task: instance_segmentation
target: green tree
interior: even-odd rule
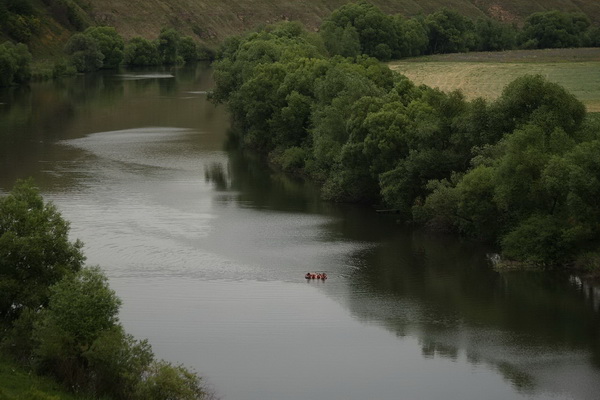
[[[587,32],[591,25],[590,21],[583,13],[567,13],[554,10],[543,12],[535,13],[529,16],[526,20],[521,34],[520,41],[523,47],[530,48],[559,48],[576,47],[588,45],[588,39]]]
[[[180,36],[179,32],[174,29],[170,28],[163,28],[159,34],[157,48],[160,60],[162,64],[170,65],[178,63],[178,51],[180,40]]]
[[[383,60],[389,60],[393,55],[397,55],[399,46],[399,35],[392,17],[383,13],[379,8],[365,1],[360,1],[356,3],[348,3],[337,9],[324,22],[321,29],[323,39],[330,54],[335,55],[353,56],[360,54],[365,54]],[[357,53],[357,45],[361,46]]]
[[[28,82],[31,77],[31,72],[30,65],[32,58],[27,46],[21,43],[15,45],[9,42],[6,42],[0,45],[0,87],[5,86],[9,86],[15,84],[22,84]]]
[[[585,113],[585,108],[581,102],[559,85],[549,81],[541,75],[526,75],[516,79],[505,87],[500,98],[493,106],[491,112],[491,126],[503,133],[510,132],[517,128],[532,122],[551,130],[555,127],[560,127],[570,134],[578,130],[584,121]]]
[[[424,22],[423,18],[415,18],[407,19],[401,16],[394,16],[394,26],[398,33],[398,48],[394,50],[393,57],[397,58],[418,56],[426,53],[429,42],[428,32]]]
[[[190,63],[198,60],[199,52],[198,45],[194,39],[188,36],[185,36],[180,39],[178,46],[178,53],[185,63]]]
[[[518,31],[515,26],[495,20],[491,18],[481,18],[475,21],[475,30],[477,42],[477,47],[475,48],[479,51],[502,51],[512,49],[516,47],[516,43]]]
[[[434,54],[443,53],[450,53],[467,51],[476,47],[476,38],[474,26],[473,22],[457,12],[447,9],[442,9],[426,17],[424,22],[429,34],[429,52]]]
[[[98,48],[104,57],[102,68],[111,69],[117,69],[122,62],[124,57],[124,42],[122,38],[113,27],[102,26],[104,27],[92,27],[85,30],[84,34],[93,38],[97,43]]]
[[[0,198],[0,318],[13,319],[25,308],[37,309],[46,305],[49,298],[49,287],[56,283],[66,275],[78,271],[82,266],[84,257],[81,251],[82,243],[78,241],[72,242],[68,239],[69,225],[61,216],[54,205],[45,202],[31,180],[18,182],[7,196]]]
[[[156,44],[148,40],[141,37],[134,37],[125,45],[124,64],[132,66],[151,66],[160,65],[160,58]]]
[[[86,384],[91,392],[98,396],[109,396],[116,399],[132,399],[139,398],[140,387],[143,383],[155,359],[152,350],[147,340],[138,341],[124,331],[121,326],[116,325],[111,328],[103,331],[87,350],[82,355],[87,364],[90,371]]]
[[[164,361],[153,362],[150,367],[145,378],[141,384],[138,393],[138,398],[148,400],[162,400],[166,399],[187,400],[196,400],[207,399],[213,396],[203,388],[201,378],[196,374],[181,366],[175,366]]]
[[[37,323],[34,328],[34,337],[39,344],[35,351],[37,362],[41,371],[53,374],[63,383],[69,387],[80,387],[85,388],[88,377],[87,365],[82,353],[90,349],[93,343],[105,332],[117,325],[120,301],[108,286],[107,279],[98,268],[84,268],[80,272],[65,277],[51,288],[50,300],[48,306],[40,312]]]
[[[102,68],[103,64],[104,56],[99,47],[98,41],[94,39],[91,35],[87,35],[83,33],[77,33],[71,37],[65,46],[64,50],[70,57],[71,62],[78,72],[91,72]]]
[[[355,27],[349,23],[344,27],[337,26],[331,21],[325,21],[321,28],[321,34],[328,52],[331,56],[340,55],[346,57],[353,57],[361,54],[361,47],[359,35]]]

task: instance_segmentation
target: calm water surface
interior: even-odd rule
[[[158,357],[195,368],[225,400],[482,399],[598,399],[600,395],[600,289],[568,276],[494,272],[486,260],[487,249],[473,243],[406,230],[388,217],[376,215],[369,209],[321,203],[316,188],[265,169],[250,156],[225,148],[229,121],[226,111],[207,102],[206,93],[212,86],[209,68],[202,66],[185,69],[98,74],[0,92],[0,191],[7,192],[18,178],[31,176],[71,223],[73,237],[83,239],[89,264],[100,264],[123,302],[121,321],[130,333],[150,340]],[[308,270],[328,271],[329,281],[306,282],[303,277]]]

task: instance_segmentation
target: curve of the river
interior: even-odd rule
[[[0,189],[6,193],[17,178],[33,176],[48,200],[52,200],[71,223],[72,237],[84,240],[88,264],[100,264],[123,303],[120,319],[129,332],[140,338],[148,338],[159,357],[195,368],[224,400],[395,399],[597,399],[600,392],[600,290],[574,277],[531,273],[497,273],[486,262],[486,248],[470,242],[412,231],[369,209],[322,203],[316,187],[269,170],[251,156],[227,147],[228,113],[208,102],[205,95],[212,87],[210,68],[201,65],[195,68],[88,75],[59,83],[36,84],[27,89],[13,89],[0,92]],[[328,271],[328,281],[305,281],[305,272]]]

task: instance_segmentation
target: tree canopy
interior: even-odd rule
[[[49,287],[56,283],[66,275],[78,271],[82,266],[85,258],[81,250],[82,243],[78,241],[73,242],[68,238],[69,224],[61,216],[54,205],[45,202],[31,180],[18,182],[9,195],[0,198],[0,318],[15,318],[24,307],[35,309],[47,305],[49,297]]]

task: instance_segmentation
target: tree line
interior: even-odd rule
[[[475,51],[499,51],[519,48],[528,49],[600,46],[600,27],[592,25],[588,17],[581,13],[570,13],[553,10],[531,14],[521,27],[485,17],[474,20],[448,9],[442,9],[431,14],[407,18],[400,15],[387,15],[375,6],[365,1],[343,5],[324,20],[320,28],[320,36],[328,54],[354,57],[364,54],[384,61],[420,55]],[[90,27],[91,22],[87,20],[80,4],[74,0],[43,0],[53,17],[77,31],[69,40],[65,47],[68,63],[58,62],[51,73],[55,77],[75,72],[89,72],[101,69],[114,69],[121,65],[136,66],[149,66],[181,64],[201,59],[212,59],[214,55],[210,49],[200,45],[191,37],[182,35],[175,29],[163,28],[155,41],[136,36],[127,42],[110,26]],[[0,25],[4,33],[16,43],[27,43],[39,33],[40,18],[29,0],[0,0]],[[31,78],[30,55],[15,62],[14,52],[7,42],[0,49],[0,87],[27,82]],[[19,54],[25,54],[20,47]]]
[[[487,17],[471,19],[449,9],[442,9],[431,14],[407,18],[400,15],[389,15],[384,13],[377,7],[365,1],[342,5],[323,21],[320,31],[327,49],[331,55],[354,56],[365,54],[383,61],[427,54],[437,54],[476,51],[496,51],[518,49],[566,48],[575,47],[593,47],[600,46],[600,27],[594,26],[585,14],[574,12],[563,12],[555,10],[535,13],[526,18],[522,27]]]
[[[172,28],[163,28],[156,40],[150,40],[140,37],[135,37],[126,42],[113,27],[89,27],[84,32],[74,34],[65,45],[65,51],[69,58],[70,62],[78,72],[89,72],[101,69],[115,69],[122,65],[135,66],[149,66],[183,64],[211,57],[211,52],[198,44],[194,39],[188,36],[183,36],[176,30]]]
[[[135,37],[126,42],[114,27],[99,26],[88,28],[71,36],[63,48],[67,59],[56,62],[51,73],[54,78],[78,72],[91,72],[103,69],[116,69],[123,65],[135,67],[140,66],[153,66],[183,64],[213,58],[213,51],[202,46],[191,37],[183,35],[173,28],[163,28],[155,41],[139,37]],[[9,41],[0,44],[0,87],[23,84],[29,82],[32,77],[31,65],[32,57],[27,45],[23,43],[14,44]]]
[[[98,267],[86,266],[81,242],[68,240],[69,223],[64,220],[53,204],[46,203],[31,180],[18,182],[9,194],[0,198],[0,353],[12,358],[28,369],[54,378],[69,390],[86,398],[164,400],[168,399],[193,400],[213,398],[213,394],[205,388],[200,377],[185,367],[156,359],[147,340],[137,340],[125,331],[117,318],[121,302],[109,285],[106,277]],[[42,400],[50,400],[54,398],[36,390],[30,397]],[[0,388],[0,399],[10,399],[4,395]]]
[[[322,36],[305,31],[298,23],[281,23],[249,34],[228,39],[219,51],[215,67],[216,88],[210,97],[215,101],[227,103],[234,120],[235,136],[243,146],[255,149],[285,171],[301,174],[321,183],[323,196],[329,200],[370,204],[397,210],[405,220],[497,244],[506,257],[548,266],[567,264],[577,259],[598,264],[598,236],[600,217],[594,201],[600,193],[599,125],[597,120],[587,115],[581,102],[563,88],[539,76],[523,76],[506,87],[499,99],[491,102],[481,99],[467,101],[460,92],[445,93],[425,86],[418,86],[373,58],[363,55],[354,57],[330,56]]]

